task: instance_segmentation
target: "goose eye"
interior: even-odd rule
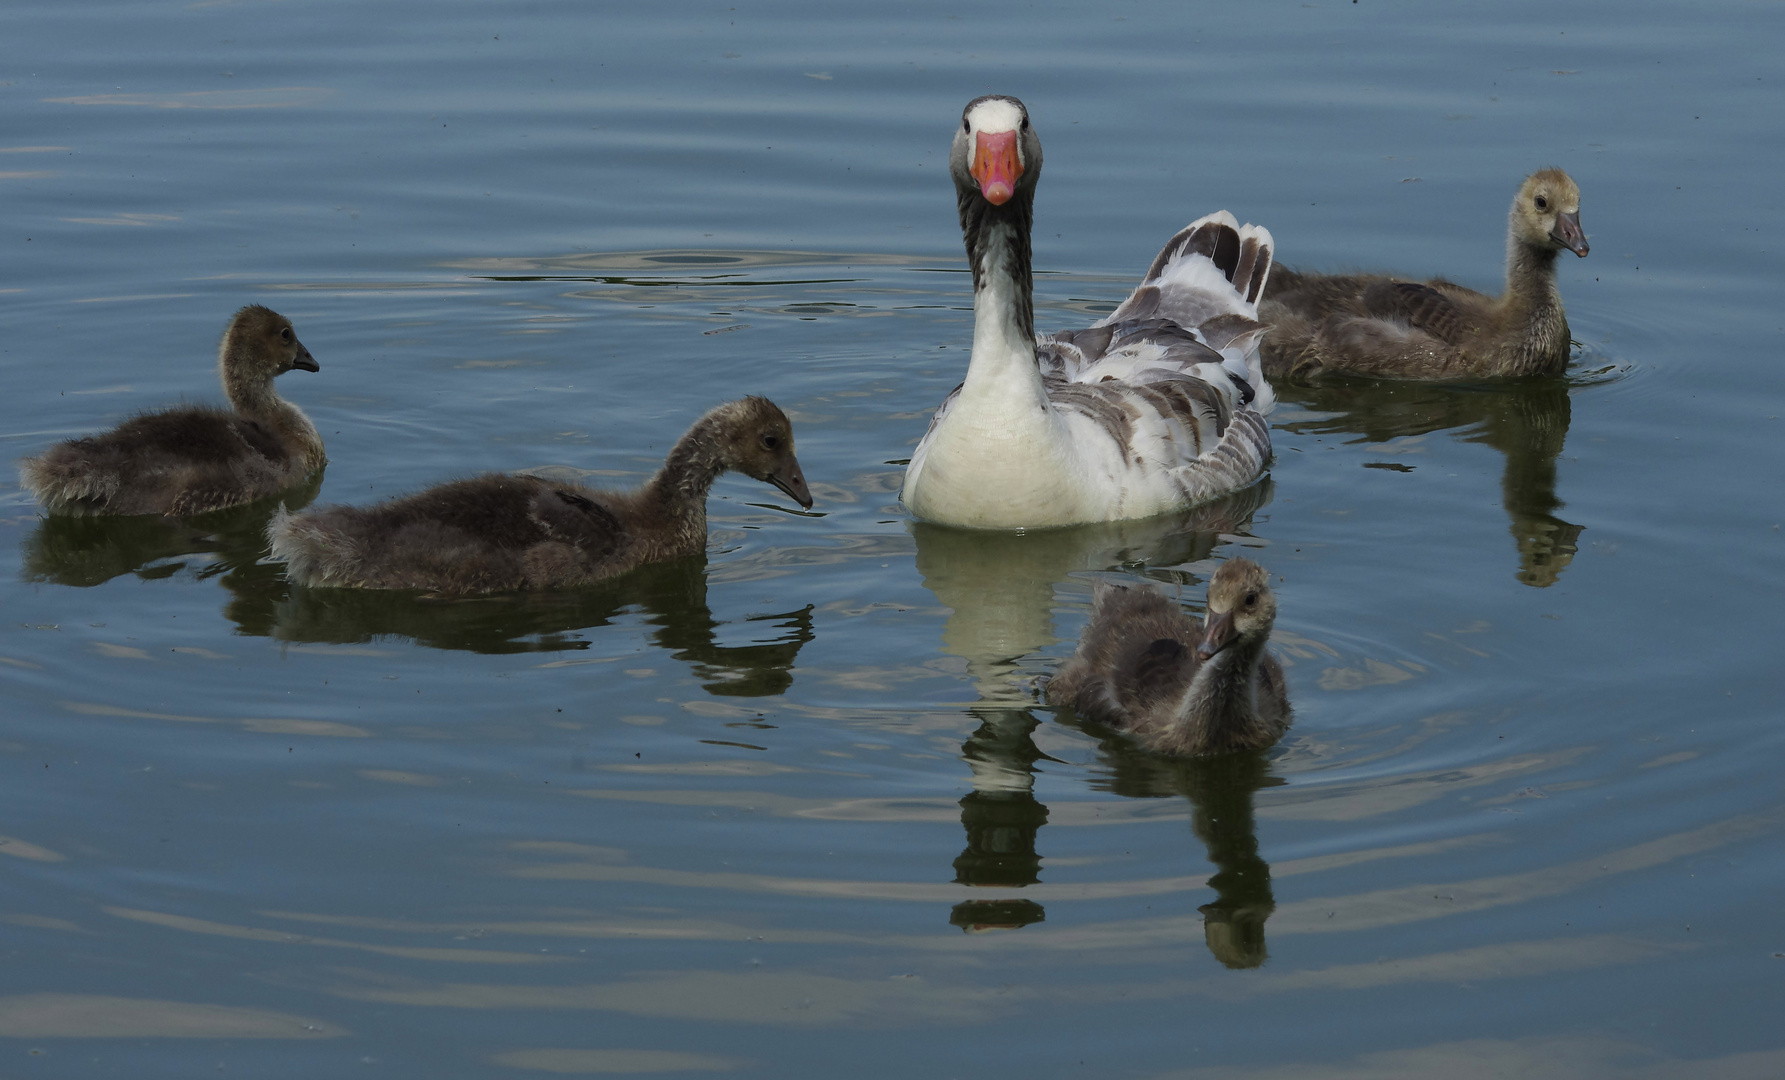
[[[962,124],[962,128],[964,132],[970,132],[970,125],[967,119],[963,118]]]
[[[1540,195],[1535,198],[1534,203],[1538,211],[1547,210],[1549,204],[1546,197]]]
[[[1019,130],[1023,130],[1026,131],[1029,127],[1029,120],[1026,116],[1021,119]]]
[[[286,327],[280,329],[280,337],[282,341],[289,342],[292,340],[292,333],[290,327]]]
[[[764,434],[761,439],[762,444],[766,449],[775,450],[779,448],[780,440],[776,435],[770,434]]]

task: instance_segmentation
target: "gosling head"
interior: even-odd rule
[[[1511,209],[1512,232],[1516,239],[1530,247],[1542,250],[1569,250],[1584,258],[1589,252],[1589,245],[1580,224],[1580,193],[1577,185],[1567,173],[1557,168],[1546,168],[1530,175],[1523,183]]]
[[[233,368],[238,375],[270,379],[291,370],[319,371],[319,366],[308,350],[298,339],[289,319],[263,306],[250,304],[236,313],[224,335],[220,348],[220,360],[227,378]]]
[[[966,198],[971,193],[993,206],[1003,206],[1019,191],[1032,193],[1042,166],[1041,146],[1022,101],[1010,96],[988,95],[973,99],[965,108],[951,148],[950,169],[958,190]]]
[[[715,411],[720,422],[720,460],[725,467],[774,485],[805,508],[813,506],[813,500],[794,451],[794,440],[790,421],[774,403],[763,397],[752,396],[721,406]]]
[[[1268,583],[1268,574],[1260,565],[1242,557],[1235,557],[1223,563],[1210,582],[1207,605],[1208,617],[1205,633],[1197,651],[1200,660],[1206,661],[1235,643],[1260,644],[1269,635],[1277,609],[1276,601]]]

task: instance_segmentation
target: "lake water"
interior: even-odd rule
[[[0,443],[11,460],[166,401],[216,399],[213,346],[233,309],[257,301],[290,316],[322,368],[280,380],[329,443],[320,500],[361,503],[480,469],[532,469],[636,483],[705,407],[749,392],[769,395],[793,416],[815,511],[735,476],[715,488],[709,554],[582,593],[462,601],[293,590],[263,557],[264,507],[191,522],[45,520],[5,471],[1,539],[0,1074],[9,1077],[732,1075],[743,1077],[1770,1077],[1785,1074],[1785,882],[1779,603],[1784,576],[1779,180],[1785,8],[1751,3],[1075,5],[53,3],[19,0],[2,20]],[[1173,230],[1218,207],[1271,228],[1287,265],[1387,268],[1497,286],[1506,206],[1524,173],[1555,163],[1579,180],[1592,255],[1559,268],[1579,353],[1567,379],[1518,386],[1281,388],[1270,483],[1182,518],[1021,537],[916,526],[896,504],[903,460],[966,365],[970,293],[944,161],[961,105],[988,90],[1024,97],[1048,152],[1037,208],[1038,327],[1082,326],[1121,298]],[[1280,578],[1276,637],[1298,716],[1285,742],[1265,754],[1176,765],[1039,704],[1033,684],[1070,652],[1098,577],[1175,582],[1193,607],[1219,560],[1244,551]]]

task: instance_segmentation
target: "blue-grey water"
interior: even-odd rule
[[[685,1075],[1262,1078],[1771,1077],[1785,1074],[1785,798],[1781,720],[1781,204],[1785,8],[1753,3],[1069,5],[55,3],[15,0],[0,17],[0,442],[9,461],[160,403],[216,399],[213,347],[232,310],[262,302],[291,317],[322,368],[279,383],[321,427],[332,459],[312,499],[361,503],[481,469],[551,470],[609,484],[641,481],[692,418],[726,397],[766,393],[793,416],[815,513],[736,476],[714,489],[709,553],[584,592],[465,601],[294,590],[263,554],[264,506],[189,521],[48,519],[0,472],[0,1077]],[[1282,388],[1270,483],[1183,518],[1015,537],[919,527],[896,504],[903,460],[966,363],[971,302],[944,159],[963,102],[988,90],[1024,97],[1048,154],[1037,207],[1038,326],[1080,326],[1121,299],[1167,235],[1215,208],[1269,226],[1288,265],[1385,268],[1497,286],[1506,206],[1524,173],[1554,163],[1579,180],[1592,255],[1559,268],[1578,354],[1567,378],[1519,386]],[[1298,722],[1269,753],[1174,765],[1039,703],[1033,684],[1071,651],[1097,577],[1168,581],[1193,608],[1219,560],[1244,551],[1280,577],[1277,634]]]

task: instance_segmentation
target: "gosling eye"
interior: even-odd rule
[[[779,437],[773,434],[764,434],[761,438],[761,443],[765,449],[776,450],[780,447],[780,441]]]
[[[290,327],[283,327],[280,331],[280,336],[281,340],[288,343],[291,342],[293,337]]]
[[[1256,592],[1250,592],[1246,595],[1244,603],[1249,608],[1255,606],[1258,598]]]
[[[1535,196],[1534,204],[1537,209],[1544,212],[1548,209],[1549,203],[1546,197],[1542,195]]]

